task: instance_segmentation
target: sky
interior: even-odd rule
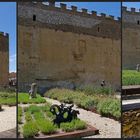
[[[122,5],[128,7],[128,8],[132,8],[132,7],[136,8],[136,10],[137,12],[139,8],[140,10],[140,2],[123,2]]]
[[[9,33],[9,64],[10,62],[9,71],[11,72],[15,72],[16,70],[16,3],[14,2],[0,2],[0,31],[4,32]]]
[[[84,8],[88,9],[89,13],[91,11],[97,11],[98,14],[103,13],[107,14],[108,15],[112,15],[116,17],[114,18],[119,17],[120,17],[121,13],[121,3],[119,2],[61,2],[62,3],[63,3],[67,4],[67,8],[68,6],[70,9],[71,5],[77,6],[78,9]],[[58,5],[60,4],[60,2],[58,2],[55,4]]]

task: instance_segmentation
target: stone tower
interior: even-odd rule
[[[4,86],[8,85],[8,81],[9,67],[9,35],[6,33],[0,32],[0,86]]]
[[[136,8],[131,8],[130,11],[127,7],[123,7],[122,10],[122,63],[123,69],[136,69],[136,65],[139,64],[140,64],[140,12],[135,9]]]

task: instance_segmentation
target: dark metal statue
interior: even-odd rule
[[[50,107],[50,112],[54,115],[56,115],[56,117],[53,121],[55,125],[56,123],[58,126],[59,127],[60,127],[60,123],[65,122],[71,122],[72,120],[77,118],[77,114],[79,114],[79,111],[77,110],[73,110],[72,108],[74,105],[73,104],[69,106],[64,105],[66,104],[56,105],[55,104]]]
[[[105,80],[102,80],[101,85],[101,87],[105,87],[106,85]]]

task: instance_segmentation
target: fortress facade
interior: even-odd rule
[[[134,8],[130,8],[132,9],[128,10],[127,7],[123,7],[122,10],[122,63],[123,69],[136,69],[136,65],[139,64],[140,64],[140,12],[136,11],[136,9]]]
[[[121,56],[120,58],[121,49],[120,32],[121,34],[120,23],[120,19],[115,20],[113,16],[107,16],[102,12],[100,16],[93,10],[90,14],[87,9],[83,9],[80,11],[78,11],[76,6],[72,6],[69,10],[65,4],[60,4],[60,7],[56,7],[51,1],[48,5],[46,5],[40,2],[35,3],[31,2],[19,2],[18,5],[18,82],[19,90],[21,91],[29,89],[29,85],[33,82],[36,82],[39,86],[41,90],[53,87],[60,87],[75,88],[76,86],[85,85],[100,86],[101,81],[105,80],[107,86],[112,87],[116,89],[120,89],[121,77]]]
[[[0,33],[0,87],[7,86],[9,83],[8,77],[9,73],[9,35],[7,33],[1,32]]]

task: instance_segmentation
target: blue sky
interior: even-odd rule
[[[10,61],[8,62],[10,62],[10,66],[9,68],[10,72],[16,71],[16,3],[12,2],[0,2],[0,31],[4,32],[9,33],[9,44],[10,58],[9,56]]]
[[[97,11],[98,14],[102,13],[106,13],[108,15],[112,15],[116,17],[120,17],[121,13],[120,14],[121,10],[120,12],[121,7],[121,3],[119,2],[60,2],[63,3],[67,4],[68,8],[69,7],[72,5],[76,6],[79,8],[77,9],[85,8],[89,10],[87,11]],[[59,1],[58,3],[55,4],[58,5],[59,5]]]
[[[127,6],[128,8],[132,8],[132,7],[136,8],[136,10],[140,9],[140,2],[123,2],[122,4],[123,6]]]

